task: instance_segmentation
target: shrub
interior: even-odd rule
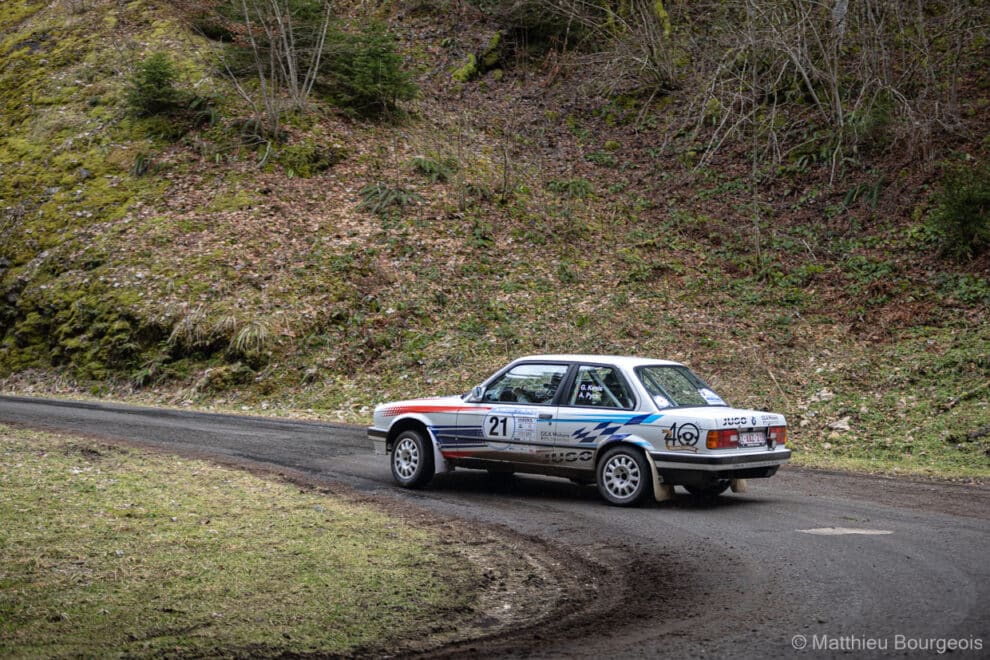
[[[233,336],[228,347],[228,351],[232,356],[244,358],[249,361],[256,361],[260,366],[264,361],[264,354],[272,349],[275,343],[276,337],[269,325],[263,320],[254,319],[241,326]]]
[[[421,196],[402,187],[391,187],[381,181],[364,186],[359,192],[362,200],[358,207],[381,217],[385,217],[392,206],[401,209],[424,201]]]
[[[224,66],[230,74],[239,78],[255,78],[261,75],[268,80],[268,95],[264,100],[271,124],[265,134],[276,134],[284,100],[279,96],[288,93],[296,110],[306,110],[306,101],[312,93],[359,115],[372,116],[394,110],[399,102],[413,97],[417,90],[410,74],[404,70],[395,42],[381,23],[371,22],[358,33],[346,32],[336,20],[326,14],[327,0],[223,0],[219,0],[210,7],[188,9],[194,24],[202,33],[231,43],[225,50]],[[254,28],[251,42],[245,38],[249,23]],[[288,39],[276,38],[284,29]]]
[[[431,182],[445,182],[449,180],[457,169],[457,163],[455,159],[451,158],[447,158],[435,159],[427,157],[415,157],[412,164],[415,170],[426,177]]]
[[[175,86],[177,75],[174,66],[165,53],[154,53],[137,64],[131,77],[126,99],[129,109],[138,116],[149,116],[168,113],[175,109],[179,102],[179,93]]]
[[[965,258],[973,256],[990,244],[990,167],[983,165],[975,168],[961,165],[948,168],[943,177],[941,189],[936,198],[937,206],[931,217],[933,223],[943,237],[942,246],[944,252],[956,258]]]
[[[565,195],[577,199],[589,197],[594,194],[594,187],[591,182],[583,178],[575,178],[566,180],[552,180],[547,185],[547,189],[552,192]]]
[[[585,155],[585,159],[597,165],[604,167],[616,167],[618,164],[618,160],[614,154],[603,151],[595,151]]]
[[[152,156],[146,152],[142,151],[136,154],[133,164],[130,170],[131,175],[135,177],[140,177],[149,172],[154,163]]]
[[[403,69],[401,57],[397,51],[395,41],[380,24],[371,23],[359,34],[339,33],[328,35],[326,51],[321,62],[321,74],[317,90],[334,103],[365,116],[379,115],[396,109],[399,101],[411,99],[415,96],[417,89],[410,74]]]

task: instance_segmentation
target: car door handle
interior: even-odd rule
[[[548,414],[544,413],[545,414],[539,414],[539,419],[542,420],[548,420],[552,419],[552,414]]]

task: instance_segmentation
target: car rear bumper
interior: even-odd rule
[[[660,474],[682,471],[721,473],[727,478],[755,478],[759,476],[771,476],[779,467],[790,459],[792,453],[787,449],[778,449],[771,451],[752,452],[724,455],[704,455],[668,452],[649,452]]]

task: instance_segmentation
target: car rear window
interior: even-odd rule
[[[657,365],[636,368],[636,372],[642,383],[660,408],[670,407],[726,405],[724,401],[708,387],[705,383],[686,367]]]

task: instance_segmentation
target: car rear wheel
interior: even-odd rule
[[[685,485],[685,488],[688,492],[696,497],[716,497],[725,491],[730,485],[730,480],[719,480],[702,485]]]
[[[434,474],[435,468],[432,447],[425,439],[423,434],[419,430],[410,429],[400,433],[396,439],[393,447],[391,459],[391,469],[394,479],[402,486],[408,488],[418,488],[429,482]]]
[[[599,492],[608,503],[619,506],[631,506],[640,503],[652,489],[652,477],[649,466],[640,450],[628,446],[619,446],[607,451],[598,464],[597,473],[597,481]]]

